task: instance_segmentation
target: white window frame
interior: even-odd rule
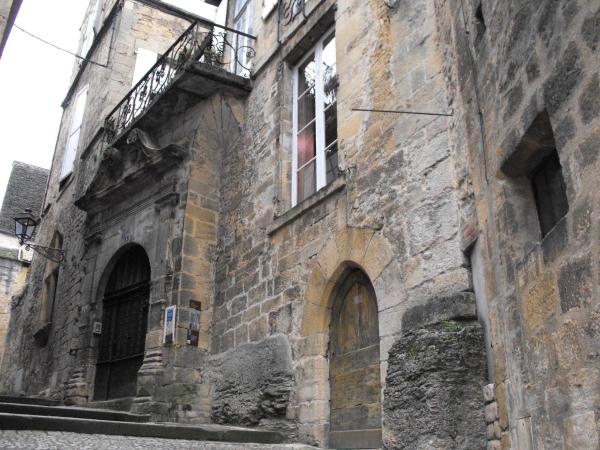
[[[298,124],[298,89],[299,77],[298,68],[314,54],[316,68],[315,79],[315,129],[316,175],[316,184],[315,193],[327,185],[326,174],[325,124],[323,65],[322,60],[323,46],[324,42],[333,35],[336,29],[332,26],[320,39],[293,68],[293,116],[292,120],[293,124],[292,145],[292,178],[291,182],[292,192],[292,207],[296,206],[298,202],[297,182],[298,170],[298,151],[297,146]],[[337,138],[334,142],[330,143],[329,147],[337,143]],[[305,164],[305,166],[311,162]]]
[[[240,48],[250,47],[251,45],[250,38],[236,34],[235,35],[235,52],[236,56],[232,58],[233,72],[237,75],[245,76],[249,78],[251,70],[252,61],[247,56],[245,51],[240,56]],[[234,17],[233,22],[233,28],[237,31],[251,35],[253,30],[253,0],[245,0],[237,13],[235,10],[237,1],[234,0],[233,5],[233,13]],[[238,29],[238,21],[245,16],[246,19],[244,29]],[[242,60],[239,64],[236,57]],[[241,64],[248,67],[248,69],[244,68]]]
[[[71,114],[71,118],[67,140],[64,152],[63,159],[59,181],[62,181],[73,172],[75,158],[76,156],[79,144],[81,131],[86,108],[87,98],[88,86],[83,87],[75,97],[73,103],[72,102],[73,108]]]

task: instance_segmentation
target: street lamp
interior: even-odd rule
[[[65,251],[61,249],[46,247],[27,242],[32,239],[39,221],[34,218],[30,209],[26,209],[23,215],[14,218],[15,222],[15,234],[19,241],[19,245],[25,245],[26,250],[32,249],[33,250],[44,257],[58,263],[64,262],[65,255]]]

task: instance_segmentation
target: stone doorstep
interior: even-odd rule
[[[60,417],[66,417],[87,419],[134,422],[147,422],[151,419],[149,415],[143,415],[119,411],[112,411],[104,409],[96,409],[83,407],[63,406],[50,406],[29,404],[9,403],[2,402],[0,405],[0,412],[3,413],[47,416]]]
[[[90,434],[98,434],[145,437],[231,442],[269,444],[283,443],[284,438],[281,433],[274,431],[261,430],[215,425],[192,426],[170,423],[143,423],[61,417],[37,415],[0,413],[0,429],[9,430],[57,431]]]
[[[18,396],[0,395],[0,404],[4,403],[23,404],[39,405],[48,406],[57,406],[63,404],[57,400],[53,400],[45,398],[37,397],[24,397]]]

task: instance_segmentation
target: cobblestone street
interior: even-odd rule
[[[263,444],[242,444],[192,441],[188,440],[166,439],[137,437],[87,434],[60,432],[30,431],[14,431],[0,430],[0,450],[131,450],[143,450],[147,449],[158,450],[244,450],[248,449],[283,450],[308,450],[315,447],[296,444],[275,444],[271,445]]]

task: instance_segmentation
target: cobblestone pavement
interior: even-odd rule
[[[0,450],[144,450],[148,449],[157,450],[250,450],[256,449],[273,450],[307,450],[316,448],[297,444],[241,444],[153,438],[91,434],[70,433],[64,432],[28,431],[14,431],[0,430]]]

